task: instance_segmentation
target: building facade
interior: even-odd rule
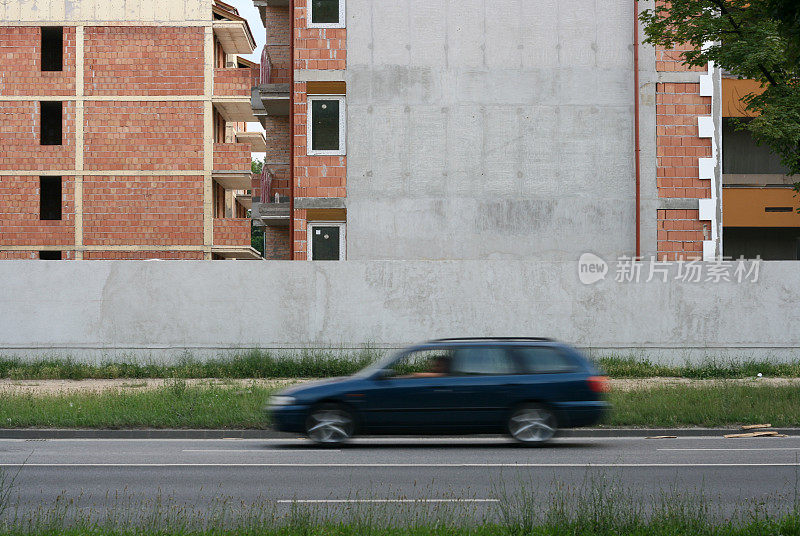
[[[688,69],[679,59],[680,50],[663,50],[644,45],[641,27],[634,47],[634,5],[646,10],[650,3],[624,0],[578,1],[563,10],[558,1],[419,0],[255,0],[267,32],[260,84],[253,94],[254,112],[267,130],[267,167],[254,189],[254,223],[265,228],[267,258],[318,259],[516,259],[573,260],[588,251],[605,257],[652,256],[668,259],[711,259],[721,255],[797,259],[799,219],[789,181],[774,159],[729,126],[747,81],[734,80],[713,66]]]
[[[258,83],[259,66],[237,57],[256,48],[249,26],[232,6],[211,0],[141,1],[120,4],[98,0],[50,0],[36,3],[12,2],[0,6],[0,253],[1,259],[192,259],[259,258],[250,245],[251,151],[265,149],[264,136],[246,130],[246,122],[254,120],[250,104],[251,88]]]

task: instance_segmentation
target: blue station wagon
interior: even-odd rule
[[[463,338],[434,340],[405,349],[350,377],[329,379],[293,387],[270,398],[268,409],[273,425],[277,430],[304,434],[316,443],[331,444],[343,442],[357,434],[485,434],[506,433],[522,443],[537,444],[551,439],[559,429],[592,425],[599,422],[609,406],[603,397],[609,383],[600,371],[576,350],[564,344],[543,338]]]

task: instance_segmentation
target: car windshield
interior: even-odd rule
[[[388,352],[386,356],[378,360],[372,364],[354,374],[354,377],[361,378],[367,378],[386,368],[399,358],[402,352],[400,351],[391,351],[393,352]]]

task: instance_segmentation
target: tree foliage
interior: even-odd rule
[[[681,53],[686,64],[693,66],[705,66],[710,60],[736,77],[758,80],[764,90],[761,94],[749,94],[742,99],[746,110],[756,117],[751,121],[739,123],[740,128],[749,130],[757,143],[766,145],[777,155],[792,174],[800,173],[800,45],[800,2],[796,0],[672,0],[668,3],[657,2],[656,7],[643,11],[641,19],[645,26],[646,42],[668,48],[688,44],[693,47]],[[796,183],[795,188],[800,190],[800,183]]]

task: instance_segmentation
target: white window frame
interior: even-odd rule
[[[346,28],[346,0],[339,0],[339,22],[335,23],[313,23],[313,4],[312,0],[308,0],[308,7],[307,28]]]
[[[311,222],[307,222],[307,261],[313,261],[313,239],[315,227],[339,227],[340,231],[340,241],[339,260],[341,261],[346,260],[346,222],[338,221],[327,222],[325,221],[315,221]]]
[[[316,155],[320,155],[341,156],[346,155],[346,97],[343,95],[309,95],[307,98],[307,155],[311,156]],[[339,101],[339,150],[312,150],[312,128],[312,102],[316,100],[335,100]]]

